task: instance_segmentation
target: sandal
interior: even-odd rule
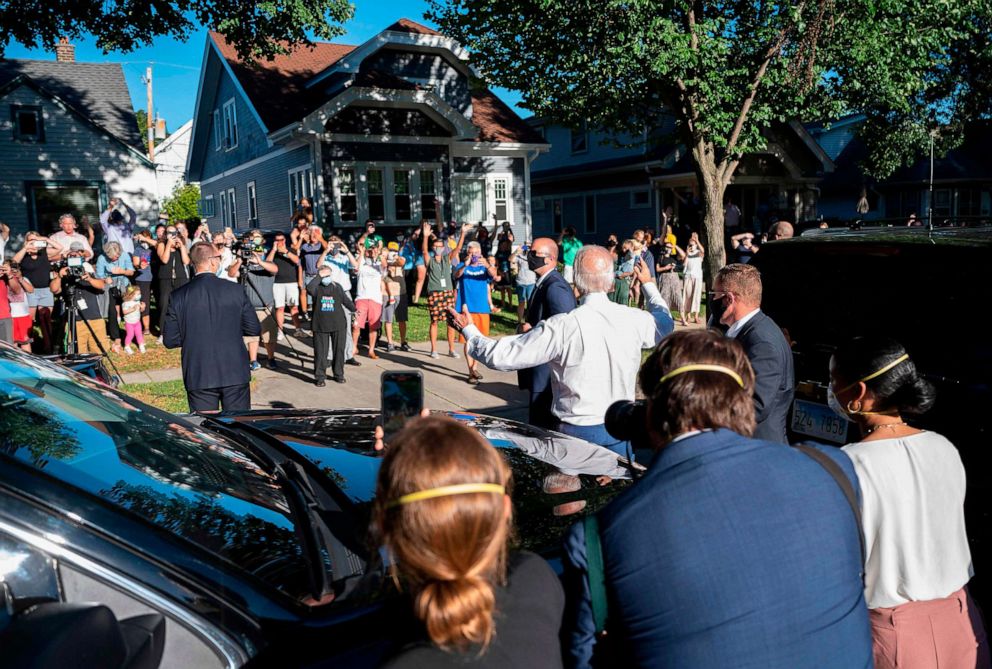
[[[480,373],[476,372],[472,372],[471,374],[470,372],[470,377],[474,378],[480,381],[484,378],[483,377]]]
[[[467,380],[467,382],[471,385],[477,385],[479,384],[479,380],[477,377],[473,376],[470,375]]]

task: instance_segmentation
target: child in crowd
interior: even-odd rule
[[[141,290],[137,285],[133,285],[125,291],[121,307],[125,324],[125,331],[124,352],[129,355],[134,354],[130,344],[133,340],[137,341],[139,353],[146,353],[141,319],[145,306],[141,299]]]

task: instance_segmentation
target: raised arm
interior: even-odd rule
[[[652,279],[647,264],[640,258],[635,264],[633,274],[641,285],[645,298],[647,309],[654,320],[653,328],[645,328],[642,340],[642,348],[648,348],[656,346],[660,341],[674,330],[674,321],[667,303],[661,296],[659,289]]]
[[[429,223],[423,223],[421,227],[421,249],[425,264],[429,264],[430,258],[429,242],[431,235],[431,228]]]
[[[472,228],[472,224],[466,223],[462,225],[460,233],[459,239],[456,246],[454,250],[454,255],[455,259],[460,258],[461,252],[466,236],[468,232]]]

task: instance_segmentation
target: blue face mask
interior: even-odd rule
[[[325,286],[327,286],[331,284],[333,280],[331,276],[323,276],[325,277],[321,277],[321,284]]]

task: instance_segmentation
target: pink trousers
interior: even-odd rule
[[[873,652],[876,669],[990,669],[989,647],[979,611],[964,588],[943,599],[907,603],[896,607],[873,609],[869,611],[873,638]]]

